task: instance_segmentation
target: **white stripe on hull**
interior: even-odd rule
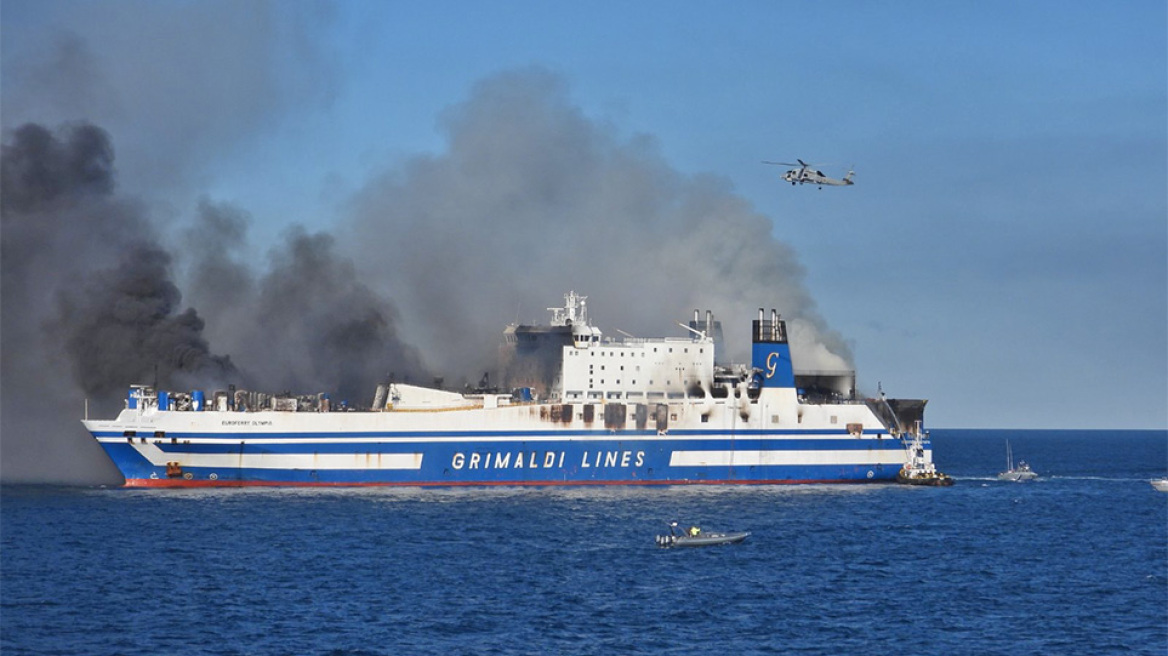
[[[202,467],[226,469],[291,469],[314,470],[420,470],[423,457],[422,453],[333,454],[257,453],[235,454],[205,454],[184,452],[180,454],[169,454],[150,443],[136,443],[132,446],[154,465],[162,467],[173,461],[180,461],[184,467]]]
[[[676,467],[729,466],[818,465],[858,464],[869,465],[902,465],[905,458],[900,450],[804,450],[758,451],[747,450],[673,451],[671,457],[669,466]]]

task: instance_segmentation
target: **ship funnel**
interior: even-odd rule
[[[755,370],[752,386],[756,389],[764,388],[794,388],[794,375],[789,346],[787,341],[785,328],[776,309],[772,309],[769,321],[764,318],[764,310],[760,307],[758,320],[753,327],[752,366]]]

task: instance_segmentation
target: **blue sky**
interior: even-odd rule
[[[313,230],[340,230],[373,179],[408,176],[409,163],[448,152],[451,116],[484,81],[511,71],[541,70],[558,80],[571,104],[616,144],[642,143],[680,177],[713,175],[770,222],[772,236],[796,253],[819,316],[851,346],[863,391],[881,384],[893,396],[930,398],[929,423],[942,427],[1168,427],[1168,22],[1164,2],[741,3],[351,2],[23,2],[2,1],[3,126],[89,120],[109,130],[117,151],[120,190],[147,203],[160,226],[184,226],[202,197],[233,204],[251,215],[257,252],[294,222]],[[843,189],[792,188],[760,161],[803,158],[838,176],[854,165],[857,185]],[[549,306],[565,290],[546,289]],[[585,269],[577,291],[589,293]]]

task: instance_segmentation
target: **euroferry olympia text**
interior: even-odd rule
[[[548,325],[508,325],[500,368],[505,387],[461,392],[392,382],[377,386],[371,410],[355,411],[333,407],[325,395],[288,397],[238,390],[171,392],[135,385],[117,419],[83,421],[121,472],[127,486],[166,487],[267,485],[322,486],[395,485],[399,486],[826,483],[891,481],[912,463],[932,465],[932,448],[922,422],[925,401],[856,397],[853,372],[794,371],[785,323],[774,310],[752,321],[752,362],[745,366],[720,361],[721,323],[696,311],[685,338],[609,339],[587,319],[586,297],[569,292]]]

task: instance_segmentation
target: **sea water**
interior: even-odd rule
[[[1151,432],[985,431],[935,430],[935,461],[958,480],[953,488],[912,488],[889,484],[778,486],[396,489],[239,489],[161,490],[7,487],[0,498],[0,654],[626,654],[1165,654],[1168,650],[1168,496],[1147,483],[1168,471],[1168,433]],[[653,541],[671,521],[753,533],[743,544],[699,549],[660,549]],[[1042,477],[1031,483],[999,482],[1007,441]]]

